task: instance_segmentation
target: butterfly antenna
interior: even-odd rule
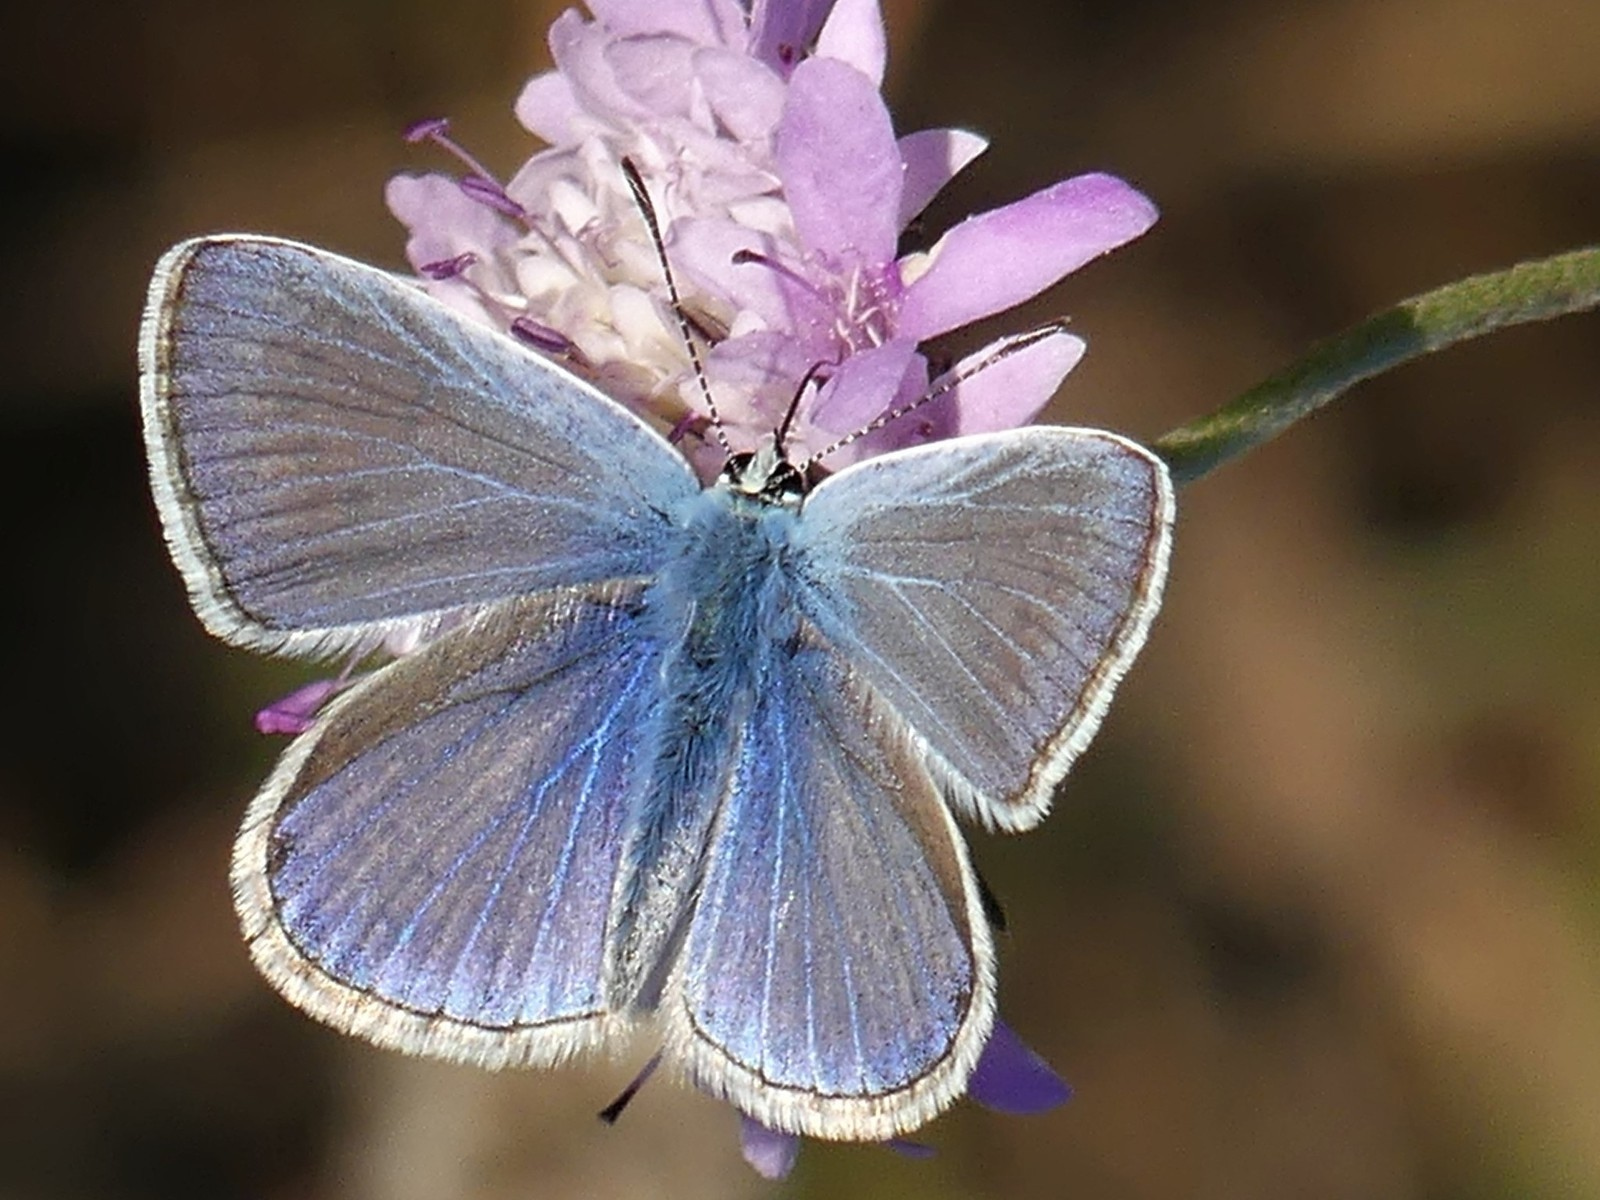
[[[658,218],[641,174],[632,159],[625,157],[621,161],[621,167],[631,193],[646,223],[665,281],[673,313],[675,317],[718,441],[725,455],[732,455],[732,450],[713,398],[700,353],[668,259]]]
[[[829,365],[823,362],[817,362],[810,367],[798,385],[782,420],[774,433],[774,444],[778,457],[786,459],[785,444],[793,423],[796,417],[801,400],[807,389]]]
[[[1068,322],[1063,318],[1003,340],[979,360],[944,374],[923,393],[915,399],[887,410],[868,424],[838,440],[813,456],[804,466],[808,469],[830,455],[860,439],[910,414],[945,395],[963,383],[1014,354],[1031,347],[1051,337],[1066,331]]]

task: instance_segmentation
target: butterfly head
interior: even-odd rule
[[[805,477],[802,470],[789,461],[782,450],[779,433],[769,439],[755,452],[736,453],[730,456],[719,477],[719,485],[736,494],[768,504],[790,507],[798,505],[806,489]]]

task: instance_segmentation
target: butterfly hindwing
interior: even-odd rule
[[[1029,828],[1044,816],[1055,785],[1094,733],[1119,679],[1142,644],[1160,599],[1171,538],[1174,493],[1165,466],[1150,452],[1115,434],[1092,430],[1038,427],[938,443],[862,461],[824,482],[806,499],[797,539],[804,556],[805,602],[817,623],[921,740],[959,805],[1004,828]]]
[[[628,1020],[610,1009],[606,987],[608,937],[628,806],[649,763],[660,652],[641,623],[639,589],[609,586],[509,602],[377,673],[340,700],[292,745],[248,815],[236,846],[233,876],[236,903],[256,964],[289,999],[322,1020],[390,1047],[486,1065],[546,1063],[611,1038]]]
[[[919,1126],[959,1095],[987,1037],[993,1016],[993,947],[965,847],[932,776],[919,761],[903,724],[813,629],[805,628],[798,642],[776,649],[738,738],[726,796],[712,833],[697,903],[663,1007],[668,1046],[703,1088],[725,1096],[769,1127],[829,1138],[882,1139]]]
[[[400,630],[432,631],[443,618],[536,590],[646,575],[658,566],[665,507],[699,490],[685,460],[632,414],[558,366],[465,318],[393,275],[311,247],[260,237],[226,236],[185,242],[168,253],[155,273],[141,336],[144,424],[155,493],[170,545],[202,619],[217,636],[255,648],[313,653],[363,645]]]

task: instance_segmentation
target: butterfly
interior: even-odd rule
[[[1173,485],[1157,456],[1113,432],[1045,426],[959,438],[866,458],[810,486],[774,448],[736,457],[709,487],[659,432],[576,376],[383,271],[289,241],[233,234],[180,243],[157,266],[141,331],[142,412],[153,490],[169,548],[205,628],[235,646],[293,655],[359,654],[402,634],[424,643],[343,691],[287,749],[249,809],[233,850],[233,901],[256,966],[287,999],[319,1020],[388,1048],[491,1067],[552,1064],[582,1050],[618,1048],[652,1025],[668,1063],[770,1128],[829,1139],[883,1140],[920,1126],[961,1094],[995,1023],[995,947],[982,893],[956,818],[1022,831],[1042,820],[1057,784],[1092,736],[1159,607],[1174,518]]]

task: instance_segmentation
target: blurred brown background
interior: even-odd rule
[[[1006,1119],[963,1105],[926,1131],[940,1156],[918,1163],[875,1148],[807,1147],[786,1195],[1072,1197],[1078,1200],[1600,1197],[1600,316],[1494,336],[1369,385],[1286,437],[1185,491],[1169,605],[1108,724],[1042,830],[1022,838],[976,837],[978,857],[1011,915],[1001,981],[1006,1015],[1078,1088],[1072,1104],[1043,1118]],[[270,1200],[760,1196],[772,1191],[740,1163],[729,1111],[671,1086],[651,1085],[614,1131],[593,1119],[637,1061],[496,1077],[403,1059],[341,1038],[296,1015],[254,976],[237,937],[224,883],[232,829],[279,746],[250,732],[250,713],[308,673],[222,648],[198,629],[160,546],[136,436],[134,336],[148,268],[180,236],[231,228],[285,234],[394,266],[404,238],[380,202],[388,173],[446,164],[398,137],[405,121],[443,112],[489,164],[506,171],[533,149],[508,112],[522,78],[544,65],[543,29],[558,6],[533,0],[77,3],[14,10],[3,45],[4,487],[6,740],[0,772],[0,1189],[3,1200],[262,1197]],[[1066,310],[1092,347],[1052,414],[1150,437],[1237,394],[1318,337],[1398,298],[1463,275],[1596,240],[1600,220],[1600,7],[1587,0],[1389,0],[937,3],[893,3],[891,94],[901,129],[960,123],[991,135],[994,147],[929,215],[931,228],[1087,168],[1122,173],[1163,205],[1159,227],[1005,325]]]

